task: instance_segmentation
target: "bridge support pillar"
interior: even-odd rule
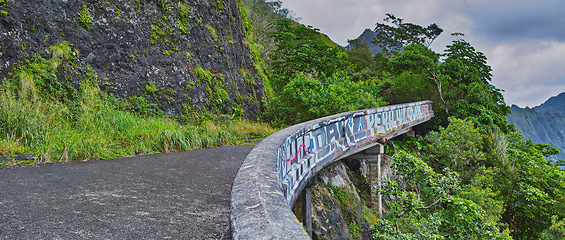
[[[370,199],[371,209],[378,211],[378,213],[382,215],[383,207],[382,199],[382,195],[377,193],[377,189],[381,189],[382,185],[382,172],[381,168],[382,164],[382,156],[384,153],[384,145],[378,143],[377,145],[367,149],[362,152],[349,156],[348,159],[362,159],[367,160],[368,164],[368,170],[369,184],[371,188],[370,193]]]
[[[301,209],[303,218],[303,224],[308,235],[312,238],[312,216],[311,195],[311,190],[312,182],[310,182],[305,188],[302,193],[301,195],[302,199],[302,204],[303,204]]]
[[[312,216],[312,210],[311,197],[312,187],[317,183],[315,175],[307,184],[299,195],[293,207],[293,211],[299,221],[301,221],[303,226],[303,230],[312,238],[312,234],[313,230],[312,225],[313,221]]]
[[[374,210],[378,210],[379,215],[382,215],[382,194],[377,194],[377,190],[382,188],[382,173],[381,169],[382,163],[381,165],[382,156],[384,153],[384,145],[380,144],[376,146],[365,151],[366,154],[373,156],[372,158],[367,158],[369,165],[369,181],[371,188],[370,194],[371,204],[371,208]]]

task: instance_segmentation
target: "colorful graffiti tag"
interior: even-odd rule
[[[312,124],[307,128],[302,129],[289,136],[279,148],[277,154],[277,162],[275,170],[279,180],[279,186],[285,197],[289,206],[293,206],[299,194],[311,177],[326,166],[347,153],[359,149],[368,144],[414,126],[430,119],[433,115],[430,101],[389,106],[355,112],[351,114]]]

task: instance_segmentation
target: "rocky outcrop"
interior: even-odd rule
[[[186,1],[158,0],[112,0],[108,1],[94,0],[1,0],[0,8],[0,80],[7,76],[15,66],[37,52],[46,58],[49,46],[66,41],[79,51],[79,61],[88,64],[97,71],[99,85],[108,92],[120,98],[143,97],[157,104],[167,113],[177,115],[182,111],[206,110],[221,113],[245,112],[248,117],[253,117],[259,112],[263,91],[262,81],[257,75],[253,66],[236,0],[196,0]],[[65,75],[57,77],[64,79]]]
[[[375,223],[377,215],[368,206],[369,199],[368,198],[369,185],[366,178],[362,174],[362,164],[357,163],[353,171],[348,165],[341,162],[337,162],[323,169],[318,175],[317,182],[312,188],[313,239],[371,239],[370,226]]]

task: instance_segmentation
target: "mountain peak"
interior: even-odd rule
[[[536,112],[543,113],[557,113],[565,115],[565,92],[562,92],[556,96],[550,97],[547,101],[540,105],[533,108]]]
[[[368,44],[369,48],[373,53],[374,54],[381,51],[382,49],[377,45],[373,43],[373,41],[375,38],[377,34],[377,33],[367,28],[368,29],[365,29],[361,35],[355,39],[360,41]],[[347,49],[351,49],[353,48],[352,44],[348,44],[346,47]]]

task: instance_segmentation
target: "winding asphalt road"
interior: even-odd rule
[[[231,187],[238,170],[246,156],[254,146],[230,146],[184,152],[147,155],[121,159],[11,167],[0,168],[0,239],[221,239],[226,232],[229,224],[229,211]]]

